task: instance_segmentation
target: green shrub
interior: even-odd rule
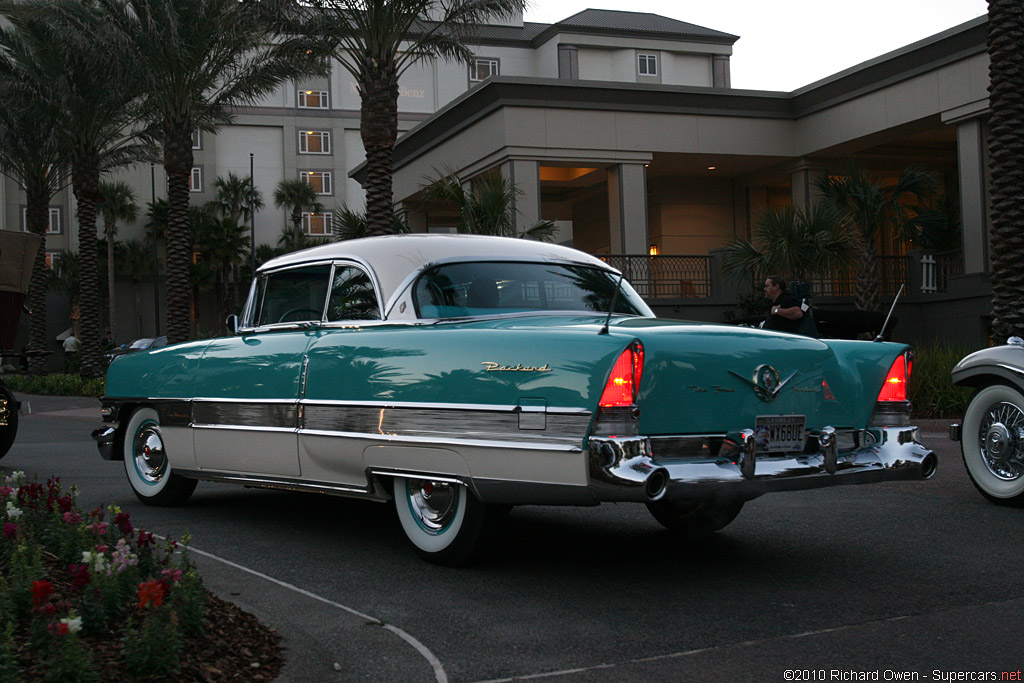
[[[104,392],[104,378],[87,379],[77,375],[61,374],[35,375],[15,374],[3,376],[3,380],[11,390],[30,394],[62,396],[86,396],[101,397]]]
[[[930,344],[915,346],[915,355],[909,387],[909,398],[913,406],[913,416],[920,418],[957,418],[962,416],[972,393],[972,388],[953,386],[951,379],[951,370],[961,358],[978,349],[961,342],[938,342]]]

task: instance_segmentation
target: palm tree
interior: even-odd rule
[[[278,244],[283,246],[282,242],[289,242],[289,244],[299,244],[303,242],[302,218],[304,213],[322,213],[325,209],[319,202],[315,188],[304,180],[283,180],[279,182],[274,192],[274,200],[275,206],[286,209],[289,213],[291,224],[291,237],[286,234],[290,231],[286,228]]]
[[[347,240],[360,238],[368,236],[368,219],[365,213],[353,211],[344,205],[337,211],[333,217],[332,232],[338,240]],[[411,230],[403,214],[395,213],[393,217],[393,224],[392,233],[397,234],[409,233]]]
[[[138,240],[126,240],[122,245],[123,258],[120,262],[121,270],[130,277],[133,285],[137,325],[134,337],[142,337],[142,309],[140,293],[140,285],[143,280],[149,277],[153,270],[153,263],[152,246]]]
[[[221,215],[232,220],[236,225],[241,225],[250,221],[250,198],[253,211],[258,211],[264,208],[262,196],[259,190],[252,187],[249,175],[242,178],[229,171],[227,177],[219,177],[214,181],[213,186],[215,193],[215,205]]]
[[[81,284],[80,256],[77,252],[64,250],[55,256],[52,263],[52,268],[48,272],[48,287],[67,296],[69,310],[73,313],[80,306]]]
[[[42,238],[32,269],[28,300],[31,316],[28,349],[41,351],[47,349],[46,312],[46,300],[49,272],[45,264],[46,233],[49,222],[48,206],[51,199],[61,188],[68,172],[56,144],[54,110],[18,86],[5,73],[5,82],[0,91],[0,102],[5,103],[0,109],[0,167],[25,188],[26,202],[26,229]],[[46,357],[40,354],[29,356],[29,371],[35,373],[45,373]],[[0,45],[18,39],[0,27]],[[6,65],[0,60],[0,70]]]
[[[341,66],[353,76],[361,97],[360,132],[366,158],[366,202],[369,235],[389,234],[393,225],[392,167],[398,128],[397,121],[399,80],[405,71],[422,60],[434,58],[465,63],[471,62],[472,54],[466,43],[475,28],[491,18],[512,16],[524,9],[527,0],[303,0],[296,2],[283,1],[288,10],[281,14],[294,21],[287,30],[300,31],[322,42]]]
[[[168,278],[181,285],[167,289],[167,335],[170,343],[188,339],[190,327],[190,269],[192,249],[189,227],[189,182],[193,165],[192,136],[194,128],[209,130],[232,119],[231,106],[255,102],[276,89],[282,82],[312,70],[316,62],[292,40],[275,40],[264,17],[262,4],[229,0],[95,0],[123,41],[122,59],[136,65],[146,113],[157,131],[162,145],[163,162],[168,178],[168,212],[166,256]]]
[[[457,231],[461,233],[520,237],[540,241],[549,241],[553,238],[556,227],[553,222],[541,220],[520,233],[517,228],[515,202],[522,193],[511,181],[498,173],[488,173],[471,181],[468,188],[455,172],[447,170],[434,179],[427,178],[428,184],[422,191],[422,200],[428,204],[438,203],[454,207],[457,212]]]
[[[140,152],[132,134],[136,113],[132,105],[136,90],[132,76],[120,61],[110,59],[116,48],[113,37],[97,13],[88,6],[75,0],[32,0],[4,5],[0,9],[20,38],[5,56],[20,83],[35,85],[35,97],[51,104],[58,113],[55,128],[58,145],[70,164],[72,186],[76,198],[79,224],[81,375],[95,378],[103,373],[101,349],[99,290],[95,244],[97,207],[102,198],[99,184],[101,173],[139,158]]]
[[[103,219],[107,254],[107,276],[109,304],[109,328],[116,340],[118,336],[116,325],[115,257],[114,259],[115,241],[119,222],[133,223],[139,214],[133,189],[123,181],[114,182],[102,181],[99,186],[103,197],[100,206],[100,213]]]
[[[217,298],[217,319],[223,319],[225,306],[233,306],[228,286],[232,271],[245,262],[249,249],[248,227],[240,225],[230,216],[217,216],[221,205],[217,202],[211,202],[197,212],[193,211],[193,241],[198,257],[198,267],[213,277],[213,285]]]
[[[1019,0],[988,0],[989,99],[990,110],[988,146],[991,176],[991,253],[993,326],[994,336],[1001,341],[1012,335],[1024,335],[1024,279],[1019,265],[1024,257],[1024,236],[1020,228],[1024,218],[1024,175],[1021,171],[1021,160],[1024,156],[1024,109],[1021,105],[1021,94],[1024,90],[1024,9]]]
[[[843,176],[826,175],[816,185],[823,196],[822,201],[846,217],[859,230],[861,245],[855,291],[855,305],[858,310],[877,311],[880,306],[880,280],[877,255],[877,243],[881,234],[897,234],[907,232],[906,224],[915,222],[915,215],[906,204],[912,201],[920,203],[932,194],[938,184],[936,178],[919,166],[911,166],[902,171],[894,184],[888,185],[873,179],[860,167],[850,164]]]
[[[753,231],[753,242],[736,238],[725,247],[723,255],[723,272],[738,277],[753,277],[755,282],[763,281],[766,276],[773,273],[785,274],[792,279],[804,281],[815,275],[823,276],[852,265],[860,251],[860,239],[851,222],[846,220],[827,204],[819,203],[808,213],[798,208],[767,209],[759,216]]]

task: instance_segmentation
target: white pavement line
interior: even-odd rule
[[[398,636],[410,645],[425,658],[432,668],[438,683],[447,683],[448,679],[440,660],[424,645],[410,634],[401,629],[354,609],[311,592],[208,552],[198,549],[193,546],[188,546],[188,552],[192,552],[217,561],[288,589],[310,598],[335,607],[380,626]]]
[[[605,663],[584,667],[522,675],[513,677],[479,681],[475,683],[510,683],[516,681],[550,678],[615,668],[628,665],[648,663],[693,656],[700,654],[733,648],[756,646],[782,640],[803,638],[844,631],[872,624],[894,622],[911,618],[911,616],[897,616],[859,624],[853,624],[813,631],[790,634],[721,645],[622,661],[615,663]]]

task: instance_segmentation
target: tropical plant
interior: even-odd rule
[[[142,323],[142,310],[140,290],[141,282],[152,274],[154,269],[154,262],[152,245],[138,240],[126,240],[121,245],[123,256],[120,263],[123,272],[128,275],[132,282],[135,303],[136,323],[135,337],[141,337],[143,328]]]
[[[332,231],[336,238],[340,240],[347,240],[360,238],[368,236],[368,221],[366,213],[353,211],[344,205],[334,213]],[[394,213],[393,218],[393,224],[392,233],[401,234],[412,232],[402,213]]]
[[[992,302],[994,335],[1000,342],[1010,336],[1024,334],[1024,277],[1019,266],[1024,257],[1024,235],[1020,228],[1024,221],[1024,176],[1021,172],[1021,160],[1024,156],[1024,108],[1021,103],[1021,94],[1024,90],[1024,9],[1019,0],[988,0],[989,106],[990,110],[988,148],[990,158],[991,242],[990,247],[993,297]]]
[[[235,224],[240,225],[249,222],[252,211],[258,211],[264,208],[264,204],[261,192],[251,185],[251,178],[247,176],[242,178],[229,171],[227,177],[218,177],[213,184],[215,195],[214,203],[221,215],[232,220]]]
[[[63,179],[68,177],[65,164],[56,143],[55,122],[56,112],[45,102],[33,96],[32,91],[18,86],[7,72],[5,60],[0,59],[0,67],[4,79],[0,92],[0,137],[0,167],[25,189],[25,228],[42,239],[33,264],[28,295],[29,308],[31,312],[28,350],[45,350],[47,346],[46,315],[46,297],[49,273],[45,263],[46,233],[49,223],[48,207],[51,199],[63,185]],[[45,372],[46,355],[38,354],[29,357],[29,371],[36,373]],[[0,44],[6,45],[19,39],[0,27]]]
[[[71,312],[79,307],[81,286],[80,267],[80,260],[78,252],[64,250],[54,256],[51,268],[48,272],[50,289],[66,295]]]
[[[92,247],[97,231],[97,207],[102,198],[99,185],[101,173],[139,158],[141,151],[132,134],[136,113],[131,105],[137,91],[131,73],[120,60],[109,59],[116,50],[115,40],[98,14],[89,5],[73,0],[32,0],[1,5],[0,12],[12,25],[18,39],[8,44],[5,58],[17,81],[25,85],[34,84],[33,96],[53,107],[56,113],[55,128],[58,146],[69,162],[79,224],[80,309],[81,373],[87,377],[98,377],[103,371],[101,348],[99,290],[96,253]]]
[[[229,287],[231,272],[244,263],[249,252],[249,241],[248,228],[244,225],[239,225],[231,216],[218,216],[219,204],[212,201],[201,210],[193,213],[192,229],[194,249],[196,253],[197,267],[211,275],[216,298],[217,320],[223,319],[225,308],[233,308]]]
[[[921,203],[934,192],[938,183],[934,176],[919,166],[911,166],[901,172],[895,183],[888,185],[882,181],[871,178],[864,169],[854,164],[848,164],[842,175],[826,175],[817,184],[817,188],[822,194],[822,201],[847,218],[859,231],[861,244],[855,290],[855,305],[858,310],[877,311],[880,306],[880,279],[877,254],[877,243],[880,235],[905,233],[917,217],[911,207],[913,202]]]
[[[291,227],[285,227],[282,231],[274,251],[274,256],[293,252],[321,245],[331,241],[326,237],[320,237],[307,234],[300,229],[297,231]]]
[[[758,283],[772,273],[787,275],[791,279],[805,281],[813,275],[823,276],[852,264],[860,250],[860,240],[852,224],[827,205],[819,203],[808,212],[792,207],[764,210],[754,226],[752,242],[736,238],[725,247],[723,255],[723,272],[736,277],[752,278]]]
[[[457,212],[456,227],[459,233],[520,237],[540,241],[552,241],[556,227],[552,221],[541,220],[521,232],[517,226],[516,198],[523,193],[508,179],[498,173],[489,173],[474,179],[467,184],[453,171],[444,171],[434,178],[424,178],[428,183],[421,192],[422,201],[429,205],[441,204],[451,207]]]
[[[193,165],[192,136],[194,129],[210,130],[231,120],[231,105],[251,103],[272,92],[283,82],[319,66],[295,40],[274,38],[263,14],[263,4],[233,0],[95,0],[110,24],[122,39],[121,60],[138,66],[139,91],[143,96],[145,111],[160,139],[168,184],[168,211],[166,257],[168,278],[181,285],[167,289],[167,335],[170,342],[185,341],[190,332],[189,280],[192,255],[189,227],[189,183]]]
[[[106,262],[109,311],[109,328],[116,340],[119,336],[116,327],[115,251],[115,240],[118,228],[118,222],[132,223],[137,219],[138,211],[134,192],[130,185],[122,181],[115,182],[101,181],[100,188],[102,199],[100,206],[100,214],[103,219],[107,258]]]
[[[392,170],[398,129],[397,121],[399,80],[405,71],[422,60],[434,58],[467,63],[474,57],[467,43],[474,30],[491,18],[511,16],[525,9],[525,0],[281,0],[287,31],[302,32],[320,42],[320,48],[330,52],[340,65],[353,76],[361,98],[360,131],[366,158],[366,200],[369,235],[389,234],[393,228]]]
[[[315,188],[303,179],[280,181],[274,191],[274,205],[288,211],[291,224],[290,228],[286,227],[278,242],[278,246],[285,246],[286,241],[289,245],[304,243],[303,237],[302,222],[303,213],[323,213],[324,207],[320,204]]]

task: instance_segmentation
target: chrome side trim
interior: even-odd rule
[[[280,433],[297,433],[300,431],[295,427],[275,427],[253,426],[231,425],[201,424],[192,424],[192,428],[199,430],[211,430],[234,431]]]
[[[296,402],[285,403],[281,402],[224,402],[198,401],[193,404],[192,417],[193,426],[228,426],[288,429],[295,430],[298,426],[298,412]]]
[[[417,409],[462,410],[501,412],[513,412],[519,409],[518,404],[483,404],[440,402],[367,401],[338,400],[326,399],[304,399],[299,402],[306,405],[312,404],[326,406],[336,406],[343,407],[354,406],[361,407],[366,406],[378,408],[413,408]],[[553,407],[549,406],[545,409],[548,414],[556,413],[560,414],[585,416],[589,419],[592,413],[588,409],[569,407]]]
[[[252,475],[218,471],[176,469],[172,470],[177,474],[188,478],[234,484],[250,487],[267,488],[303,492],[314,492],[346,497],[356,497],[381,501],[389,500],[387,494],[379,489],[372,483],[364,487],[317,481],[310,481],[292,478],[260,475]]]
[[[505,411],[425,408],[397,408],[386,406],[339,406],[305,402],[303,430],[386,435],[392,437],[422,437],[464,440],[504,441],[512,437],[517,441],[530,442],[542,441],[551,444],[580,446],[589,424],[589,415],[552,413],[547,415],[546,426],[543,430],[520,430],[518,412],[513,410]]]
[[[431,445],[472,446],[490,448],[513,448],[517,450],[529,450],[572,453],[582,453],[581,440],[570,443],[552,443],[542,437],[531,437],[537,441],[530,441],[531,436],[528,431],[520,438],[510,440],[444,437],[406,436],[397,437],[390,434],[376,434],[357,432],[322,431],[302,429],[298,431],[302,435],[360,439],[393,443],[411,443]]]

